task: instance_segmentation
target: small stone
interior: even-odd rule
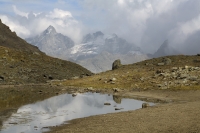
[[[179,78],[180,77],[182,79],[186,78],[190,75],[186,74],[180,74]]]
[[[41,55],[37,52],[32,53],[34,54],[37,55]]]
[[[124,108],[115,108],[115,110],[122,110]]]
[[[160,89],[164,90],[168,89],[168,87],[164,86],[166,87],[163,87]]]
[[[112,81],[111,84],[115,84],[116,83]]]
[[[116,78],[112,78],[112,79],[109,80],[111,81],[116,81],[117,79]]]
[[[178,70],[178,67],[172,67],[172,72],[174,72]]]
[[[158,66],[164,66],[166,64],[162,63],[158,63]]]
[[[0,76],[0,81],[4,81],[4,77],[2,76]]]
[[[114,93],[115,92],[119,92],[121,90],[117,88],[113,88]]]
[[[73,97],[77,96],[77,93],[73,93],[72,96]]]
[[[163,58],[163,61],[162,62],[166,65],[172,64],[170,63],[172,62],[170,58]]]
[[[93,87],[88,87],[87,90],[90,91],[94,91]]]
[[[14,125],[19,124],[15,122],[11,122],[8,124],[13,124]]]
[[[165,85],[159,84],[157,84],[157,87],[163,87]]]
[[[111,105],[111,103],[104,103],[104,105]]]
[[[144,77],[141,77],[140,80],[143,81],[144,81]]]
[[[142,106],[142,108],[146,108],[150,106],[149,103],[143,103]]]
[[[192,76],[188,78],[190,81],[197,81],[198,79],[198,77],[196,76]]]
[[[53,80],[53,78],[50,74],[48,78],[50,79],[48,80]]]
[[[70,78],[72,79],[76,80],[74,79],[79,79],[79,77],[77,76]]]
[[[156,74],[164,73],[162,72],[164,71],[160,69],[156,71]]]
[[[188,69],[190,67],[186,66],[185,65],[185,69]]]

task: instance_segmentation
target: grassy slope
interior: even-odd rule
[[[23,51],[18,51],[4,47],[0,47],[0,61],[2,65],[0,65],[0,76],[2,76],[6,79],[2,82],[0,82],[0,84],[5,84],[26,83],[45,83],[51,77],[54,79],[67,79],[75,76],[86,75],[91,75],[92,73],[79,65],[76,64],[71,62],[58,59],[47,56],[44,54],[36,54],[28,52]]]
[[[85,79],[69,80],[61,83],[66,86],[88,87],[101,88],[106,88],[110,89],[114,88],[133,89],[139,89],[143,90],[148,89],[162,89],[157,86],[157,85],[166,81],[174,81],[178,79],[168,79],[170,78],[164,79],[162,76],[154,77],[157,70],[162,70],[171,72],[172,67],[181,67],[190,66],[199,67],[200,65],[200,56],[189,56],[179,55],[177,56],[169,56],[169,57],[172,61],[173,62],[169,65],[160,66],[156,65],[161,62],[163,58],[157,58],[148,60],[133,64],[127,65],[125,65],[120,68],[116,70],[104,72],[93,76],[84,78]],[[194,84],[189,81],[188,86],[182,85],[181,84],[172,86],[167,89],[200,89],[200,87],[198,83]],[[200,71],[191,72],[188,73],[192,76],[198,76],[200,73]],[[111,81],[109,80],[113,78],[117,79],[113,85]],[[61,84],[59,83],[61,82],[53,82],[56,84]]]

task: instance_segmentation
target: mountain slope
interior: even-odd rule
[[[161,46],[159,48],[153,55],[153,57],[159,57],[171,55],[176,55],[180,54],[178,51],[169,46],[169,44],[168,40],[165,40]]]
[[[8,27],[1,23],[0,22],[0,27],[4,29],[5,35],[2,31],[0,35],[6,38],[6,43],[8,40],[9,44],[8,46],[1,37],[0,40],[0,64],[1,62],[0,69],[0,84],[14,84],[35,83],[44,83],[49,80],[58,79],[69,79],[76,76],[80,77],[80,76],[84,75],[88,76],[93,74],[91,72],[77,64],[71,62],[58,59],[50,57],[41,52],[37,49],[38,48],[27,43],[10,31]],[[14,43],[11,42],[13,41]]]

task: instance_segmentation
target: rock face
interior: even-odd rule
[[[39,47],[39,49],[46,53],[46,54],[63,59],[68,60],[70,60],[78,64],[79,64],[95,73],[102,72],[102,71],[111,70],[111,66],[113,61],[117,59],[121,59],[123,64],[130,64],[147,59],[148,59],[148,56],[147,56],[141,52],[140,48],[131,43],[129,43],[125,40],[124,39],[119,37],[115,34],[110,35],[106,35],[100,31],[98,31],[92,34],[88,34],[84,36],[82,42],[79,44],[74,44],[74,42],[68,37],[56,32],[55,27],[54,29],[51,25],[49,28],[39,35],[33,38],[29,38],[25,40],[28,40],[26,41],[34,45]]]
[[[27,38],[26,40],[27,42],[36,46],[42,51],[49,55],[56,57],[62,57],[63,52],[64,53],[74,46],[74,42],[68,37],[56,32],[55,28],[53,26],[49,26],[44,32],[37,36],[32,38]]]
[[[120,68],[122,65],[120,59],[116,60],[115,60],[112,65],[112,70],[114,70]]]
[[[58,80],[69,79],[73,77],[78,76],[79,77],[84,75],[87,76],[92,75],[92,73],[86,69],[74,63],[50,57],[38,50],[36,47],[29,44],[25,41],[18,37],[10,31],[8,27],[1,23],[0,24],[0,35],[6,38],[6,42],[4,43],[0,43],[0,81],[1,79],[0,84],[14,84],[35,83],[45,83],[50,80]]]

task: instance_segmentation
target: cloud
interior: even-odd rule
[[[194,35],[194,32],[199,32],[198,24],[199,20],[198,17],[200,14],[200,0],[138,0],[91,0],[84,0],[80,3],[84,6],[83,20],[87,21],[95,22],[86,27],[91,27],[91,25],[98,30],[103,30],[108,33],[115,33],[131,42],[133,42],[137,45],[141,47],[144,51],[148,53],[152,53],[156,51],[163,42],[168,39],[171,45],[177,48],[185,46],[187,44],[184,44],[188,37]],[[180,36],[184,40],[178,44],[174,40],[180,40]],[[181,34],[181,30],[185,32],[184,34]]]
[[[9,25],[9,26],[11,30],[11,31],[15,31],[16,32],[17,30],[17,34],[23,36],[27,35],[28,36],[32,33],[28,30],[27,29],[26,27],[20,25],[19,22],[16,21],[8,18],[8,17],[4,15],[0,15],[0,17],[3,23],[4,23],[8,25]]]
[[[170,32],[171,37],[173,41],[173,43],[181,44],[185,42],[186,39],[187,41],[187,38],[199,31],[200,31],[200,15],[195,18],[191,20],[178,24],[177,28],[176,28],[171,31]]]
[[[68,11],[64,11],[56,8],[56,9],[53,10],[55,11],[48,13],[50,14],[46,16],[51,18],[55,19],[53,18],[58,18],[62,19],[65,18],[72,17],[72,14]]]
[[[55,27],[58,33],[61,33],[68,36],[78,43],[82,38],[82,24],[73,18],[72,14],[68,11],[63,10],[55,8],[54,10],[46,13],[36,13],[32,12],[28,13],[25,13],[19,10],[18,10],[16,6],[13,6],[13,8],[14,12],[18,15],[16,17],[1,15],[0,17],[2,20],[2,22],[9,26],[12,31],[16,31],[17,35],[23,38],[26,38],[38,35],[39,34],[45,30],[49,25],[51,25]]]
[[[15,5],[13,5],[13,9],[16,14],[21,16],[28,17],[28,13],[23,12],[17,9]]]

